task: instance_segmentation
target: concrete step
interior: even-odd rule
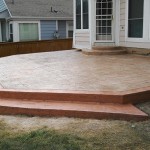
[[[118,104],[104,103],[86,102],[82,103],[84,102],[58,101],[52,101],[54,100],[48,101],[38,101],[34,100],[30,101],[27,100],[21,101],[17,99],[0,99],[0,114],[3,115],[20,115],[41,116],[45,116],[66,117],[76,117],[83,118],[104,119],[109,119],[134,120],[139,121],[143,120],[148,119],[148,115],[138,109],[134,106],[130,104]]]
[[[95,50],[125,50],[125,48],[120,46],[93,46],[92,49]]]
[[[127,51],[125,50],[89,50],[83,49],[82,52],[87,55],[118,55],[127,54]]]
[[[126,48],[114,46],[104,46],[106,47],[98,46],[93,46],[91,50],[87,49],[83,49],[82,52],[87,55],[118,55],[125,54],[128,52],[124,49]]]
[[[13,90],[1,89],[0,92],[0,99],[18,99],[18,101],[28,100],[29,101],[35,100],[44,101],[52,100],[59,101],[85,102],[107,103],[126,104],[130,103],[133,104],[149,101],[150,97],[150,89],[149,87],[147,88],[136,90],[120,92],[99,92],[81,91],[77,91],[51,90]]]

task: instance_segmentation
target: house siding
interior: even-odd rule
[[[76,32],[74,38],[75,36],[74,46],[77,48],[90,48],[90,32],[89,31],[85,32],[87,31],[79,31],[81,32]]]
[[[7,8],[3,0],[0,0],[0,12],[2,12],[7,9]]]
[[[58,21],[58,26],[59,38],[66,38],[66,21]]]
[[[126,27],[125,28],[126,22],[125,21],[126,17],[125,19],[126,14],[125,16],[126,12],[126,0],[120,0],[120,27],[119,42],[120,47],[121,46],[125,46],[125,29]]]
[[[54,31],[56,31],[56,21],[42,21],[40,22],[41,30],[41,40],[55,39],[54,38]]]
[[[7,41],[7,35],[6,22],[1,22],[1,33],[2,41]]]

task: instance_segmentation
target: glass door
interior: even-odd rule
[[[108,42],[112,42],[113,40],[113,0],[97,0],[96,3],[96,41]]]

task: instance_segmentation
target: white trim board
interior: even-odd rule
[[[37,23],[38,25],[38,29],[39,39],[37,40],[41,40],[41,31],[40,27],[41,29],[40,25],[40,21],[12,21],[8,23],[11,24],[12,22],[13,26],[13,39],[14,41],[12,42],[19,42],[20,41],[19,36],[19,24],[22,23]]]
[[[0,42],[2,42],[2,33],[1,30],[2,32],[1,27],[1,21],[0,23]]]

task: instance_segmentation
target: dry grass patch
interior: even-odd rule
[[[150,121],[140,122],[129,122],[123,121],[97,120],[83,119],[65,118],[44,118],[36,117],[14,116],[0,116],[0,149],[5,150],[49,150],[109,150],[150,150]]]

